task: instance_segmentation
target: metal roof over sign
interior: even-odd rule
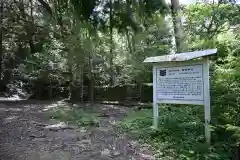
[[[159,63],[163,62],[180,61],[185,61],[194,59],[202,57],[211,55],[216,53],[217,51],[217,49],[209,49],[207,50],[198,51],[190,52],[180,53],[168,55],[161,56],[149,57],[144,60],[144,63]]]

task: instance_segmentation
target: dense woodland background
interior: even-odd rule
[[[172,0],[171,5],[162,0],[32,0],[1,0],[0,14],[1,18],[0,39],[0,90],[3,96],[10,96],[17,94],[24,96],[25,93],[32,94],[30,98],[45,99],[64,97],[68,97],[72,100],[84,101],[105,100],[130,100],[128,99],[147,101],[151,100],[151,87],[152,77],[151,67],[142,63],[146,57],[189,51],[215,48],[219,49],[217,55],[211,58],[211,75],[213,127],[219,137],[226,140],[234,146],[238,146],[240,141],[240,22],[240,6],[233,1],[222,0],[214,3],[206,1],[188,5],[179,5],[179,1]],[[113,98],[105,98],[115,94],[120,95]],[[142,98],[146,96],[150,97],[146,99]]]

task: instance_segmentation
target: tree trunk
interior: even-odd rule
[[[33,33],[34,24],[33,9],[33,0],[30,0],[30,11],[31,23],[30,27],[28,24],[26,28],[28,35],[28,37],[29,41],[28,39],[30,49],[30,53],[32,54],[35,53],[34,40],[33,42],[34,31]]]
[[[88,71],[89,81],[89,90],[90,102],[93,103],[94,101],[94,87],[93,89],[94,85],[94,82],[92,72],[92,67],[91,56],[89,56],[89,67]]]
[[[183,49],[183,34],[181,21],[181,17],[179,16],[180,8],[179,0],[171,0],[171,7],[173,22],[174,30],[174,34],[176,46],[176,50],[177,52],[181,52]]]
[[[130,38],[129,32],[126,28],[126,33],[128,48],[130,53],[127,53],[127,60],[128,62],[131,58],[130,54],[134,51],[132,51],[132,45],[131,47],[132,44]]]
[[[69,70],[70,71],[68,71],[70,75],[69,82],[69,99],[72,101],[74,101],[74,78],[72,66],[70,63]]]
[[[110,85],[112,86],[114,83],[113,67],[113,55],[114,57],[113,52],[113,0],[110,0],[110,14],[109,12],[110,16],[109,14],[110,18],[110,24],[109,29],[110,27],[110,56],[109,60],[110,72],[111,76],[110,74]]]
[[[3,91],[2,76],[2,64],[3,48],[3,8],[4,10],[3,4],[4,6],[3,0],[1,0],[0,13],[0,22],[1,20],[0,24],[1,22],[0,29],[0,89],[1,93]]]
[[[4,92],[8,92],[8,88],[6,87],[8,83],[9,84],[12,80],[12,72],[14,64],[14,60],[11,56],[7,56],[3,63],[4,63],[4,68],[5,68],[3,72],[3,76],[2,83],[4,86],[3,85],[3,90]]]
[[[126,32],[128,44],[128,46],[131,54],[134,50],[135,52],[135,48],[134,35],[130,35],[128,30],[126,27]],[[133,19],[132,8],[132,2],[130,0],[126,0],[126,10],[129,20],[130,20],[135,23]],[[135,29],[134,32],[135,34]]]
[[[132,42],[132,49],[134,53],[136,51],[135,42],[135,36],[134,38],[135,35],[136,34],[132,35],[132,40],[131,38]]]
[[[81,90],[81,101],[83,104],[84,96],[84,81],[83,83],[84,79],[84,70],[82,65],[80,68],[80,73],[81,71],[80,76]]]
[[[30,24],[26,23],[25,25],[24,23],[25,30],[27,34],[27,37],[30,50],[30,52],[32,55],[35,51],[33,38],[34,34],[33,30],[34,26],[33,11],[33,2],[34,1],[30,0],[30,15],[31,19]],[[22,18],[27,21],[27,16],[26,16],[24,3],[22,0],[20,3],[19,1],[19,5],[18,7],[20,11]]]
[[[49,4],[47,3],[43,0],[38,0],[38,1],[48,13],[52,16],[53,15],[52,10]]]

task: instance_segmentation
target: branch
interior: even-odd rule
[[[51,16],[53,15],[52,10],[49,4],[48,4],[43,0],[38,0],[38,1],[44,8]]]
[[[209,35],[215,31],[217,31],[219,27],[220,26],[216,26],[216,27],[213,31],[212,29],[214,22],[214,21],[216,17],[216,14],[218,13],[216,13],[219,8],[220,4],[219,2],[217,5],[217,7],[214,7],[214,2],[212,5],[213,14],[212,14],[210,23],[207,27],[204,23],[203,26],[206,30],[207,28],[207,34]]]

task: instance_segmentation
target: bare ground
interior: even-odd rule
[[[88,129],[80,128],[76,126],[71,126],[74,128],[66,128],[54,130],[46,129],[47,125],[55,124],[60,122],[50,120],[47,115],[49,107],[50,107],[59,102],[33,101],[23,101],[19,102],[6,102],[0,104],[0,159],[3,160],[153,160],[154,158],[149,146],[145,145],[141,145],[136,141],[132,139],[127,135],[119,133],[115,125],[117,121],[121,120],[130,109],[126,107],[110,105],[84,105],[84,109],[90,109],[101,114],[99,125]]]

